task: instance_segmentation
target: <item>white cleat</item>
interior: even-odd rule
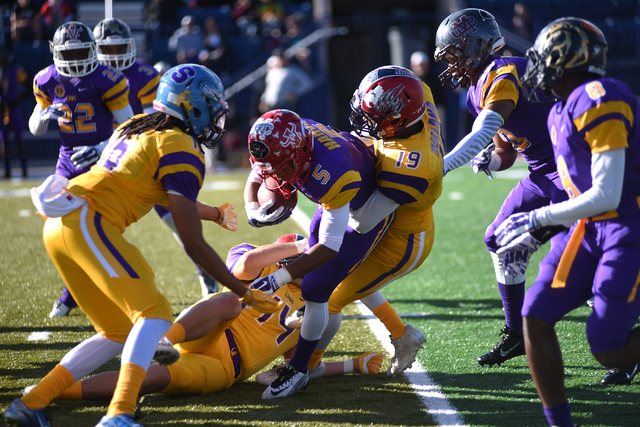
[[[310,370],[308,370],[309,380],[312,380],[320,378],[324,375],[326,368],[326,364],[325,366],[324,362],[320,361],[320,363],[317,367]]]
[[[161,365],[165,366],[170,365],[174,363],[180,358],[180,354],[178,350],[174,348],[171,342],[168,338],[163,336],[160,340],[156,349],[153,359],[157,361]]]
[[[411,325],[407,325],[405,333],[403,336],[396,340],[392,339],[392,343],[395,349],[395,353],[391,361],[391,365],[386,374],[390,377],[403,372],[411,366],[415,360],[417,353],[423,346],[426,341],[426,339],[423,333]]]
[[[71,309],[71,308],[66,305],[59,300],[55,300],[52,311],[48,314],[50,318],[59,317],[63,317],[68,315]]]
[[[297,372],[291,365],[286,365],[283,367],[279,368],[277,377],[267,388],[262,395],[262,399],[272,399],[290,396],[300,389],[306,389],[306,386],[309,380],[309,376],[307,373]]]

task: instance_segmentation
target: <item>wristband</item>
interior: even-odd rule
[[[307,243],[308,243],[308,241],[307,239],[304,239],[294,242],[297,248],[297,252],[298,254],[302,254],[303,253]]]
[[[282,286],[287,283],[291,282],[293,280],[290,274],[286,268],[284,267],[283,267],[273,273],[273,277],[278,285],[278,286]]]
[[[489,163],[488,168],[489,170],[496,171],[500,168],[501,164],[501,159],[500,157],[497,153],[493,152],[491,154],[491,159]]]

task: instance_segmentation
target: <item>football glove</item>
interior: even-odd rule
[[[542,243],[530,234],[531,233],[526,232],[513,240],[496,252],[502,258],[502,262],[506,274],[512,277],[516,277],[520,275],[524,275],[528,266],[530,258],[534,252],[536,252]]]
[[[542,226],[536,216],[536,210],[529,212],[517,213],[510,216],[495,230],[494,234],[496,237],[496,243],[501,247],[506,246],[511,241],[522,234],[540,229]]]
[[[40,118],[41,123],[47,123],[51,120],[56,120],[60,118],[64,118],[65,112],[63,109],[64,103],[57,103],[49,106],[41,113]]]
[[[282,307],[283,303],[277,296],[271,295],[256,289],[248,289],[242,300],[243,310],[250,306],[263,313],[273,313],[277,311]]]
[[[86,168],[92,165],[98,161],[104,149],[108,143],[108,140],[106,140],[94,146],[78,146],[73,148],[74,153],[70,159],[75,166],[79,168]]]
[[[475,174],[477,174],[481,171],[485,172],[490,180],[492,176],[490,169],[489,169],[492,157],[492,154],[495,149],[495,143],[491,143],[470,161],[470,164]]]
[[[247,213],[248,221],[251,226],[259,228],[259,227],[276,225],[281,223],[291,216],[293,210],[290,208],[286,208],[282,206],[278,207],[275,211],[271,213],[266,212],[273,206],[274,202],[273,200],[269,200],[261,206],[254,202],[246,205],[245,208]]]
[[[236,206],[228,203],[226,203],[221,206],[217,207],[220,214],[219,219],[215,222],[223,228],[233,232],[237,231],[237,213],[233,211]]]

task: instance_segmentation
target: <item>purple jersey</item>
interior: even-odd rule
[[[545,125],[552,103],[537,104],[529,102],[523,94],[520,79],[524,74],[527,62],[526,58],[514,57],[496,57],[484,68],[475,86],[470,87],[467,96],[467,107],[470,113],[475,117],[490,103],[504,100],[512,100],[515,104],[515,108],[498,132],[503,140],[512,144],[528,163],[531,172],[540,175],[554,171],[556,167],[548,133]]]
[[[90,146],[95,145],[109,138],[113,132],[113,116],[111,112],[126,107],[128,103],[129,86],[127,80],[123,74],[110,66],[100,65],[93,72],[86,76],[73,78],[63,76],[59,74],[55,66],[51,65],[38,73],[34,79],[33,88],[37,103],[43,110],[53,104],[62,103],[65,113],[65,117],[58,120],[61,144],[60,153],[61,158],[69,158],[73,153],[73,146]]]
[[[128,99],[134,114],[142,114],[144,109],[151,106],[154,99],[155,99],[160,77],[159,73],[151,66],[142,63],[136,60],[130,67],[121,71],[129,81],[130,90]]]

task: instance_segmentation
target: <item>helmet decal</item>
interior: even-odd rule
[[[296,128],[296,124],[290,121],[287,125],[288,127],[284,130],[280,144],[284,148],[295,147],[297,143],[302,137],[302,132],[298,132]]]
[[[401,109],[405,107],[405,104],[399,95],[405,89],[405,85],[399,85],[386,91],[380,86],[365,94],[363,98],[363,103],[369,107],[374,109],[381,115],[391,111],[391,115],[396,116]]]
[[[69,38],[74,41],[78,41],[80,38],[80,34],[85,29],[81,26],[78,26],[74,24],[70,24],[70,25],[62,30],[63,33],[66,33]]]
[[[459,20],[450,23],[451,29],[450,33],[454,38],[459,39],[467,37],[469,33],[475,33],[478,29],[478,21],[472,16],[462,15]]]
[[[256,159],[259,160],[266,158],[269,154],[270,151],[268,146],[264,143],[259,141],[254,140],[250,142],[249,147],[250,154]]]

